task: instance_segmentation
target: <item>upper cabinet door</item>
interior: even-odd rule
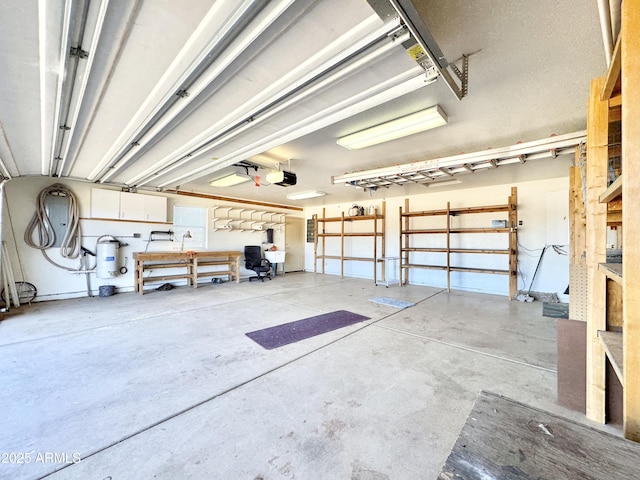
[[[120,219],[120,191],[95,188],[93,188],[91,194],[91,218]]]
[[[144,198],[146,196],[128,192],[121,192],[120,199],[120,220],[130,220],[145,221],[145,205]]]
[[[151,222],[167,222],[167,198],[163,196],[147,195],[143,195],[144,199],[144,220]]]

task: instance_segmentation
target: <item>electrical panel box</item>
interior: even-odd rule
[[[50,220],[55,236],[55,241],[52,247],[60,247],[67,230],[69,218],[68,219],[69,212],[70,200],[68,196],[54,195],[47,195],[45,201],[45,210],[47,215]]]

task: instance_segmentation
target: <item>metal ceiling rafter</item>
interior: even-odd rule
[[[54,152],[57,135],[57,128],[61,114],[63,99],[63,83],[64,73],[67,69],[67,63],[70,51],[69,47],[71,31],[71,27],[73,20],[73,0],[66,0],[64,4],[60,42],[58,73],[59,77],[57,84],[55,97],[54,116],[51,151],[47,151],[47,128],[48,118],[46,110],[46,51],[47,37],[45,28],[47,18],[46,11],[48,3],[42,0],[38,2],[39,24],[40,86],[41,132],[41,175],[51,175],[55,165]]]
[[[68,50],[67,69],[64,76],[66,84],[64,100],[60,102],[60,110],[56,117],[59,121],[55,126],[54,133],[52,158],[50,164],[49,175],[55,177],[61,175],[68,160],[68,154],[76,128],[78,119],[89,79],[91,70],[96,54],[109,3],[109,0],[101,0],[97,8],[95,7],[96,3],[84,2],[77,38],[72,39],[72,46]]]
[[[283,78],[284,84],[274,94],[267,90],[263,96],[248,102],[219,120],[205,132],[193,141],[170,154],[142,173],[126,181],[130,185],[142,186],[159,175],[164,175],[188,163],[264,121],[302,101],[322,89],[341,80],[345,77],[387,54],[408,36],[408,32],[399,26],[399,22],[395,20],[375,29],[355,42],[350,41],[348,46],[310,70],[306,64],[318,63],[316,56],[310,57],[308,61],[298,67],[299,72],[309,71],[301,76],[297,73]],[[318,55],[321,59],[324,56],[321,51]],[[164,166],[159,172],[158,166]],[[338,44],[342,39],[337,39]]]
[[[368,0],[369,4],[383,20],[394,14],[398,15],[413,37],[413,41],[405,44],[407,52],[429,73],[432,67],[442,76],[449,88],[460,101],[468,92],[468,55],[462,55],[462,69],[458,68],[455,64],[448,61],[419,14],[411,0]],[[429,61],[425,62],[425,56]]]
[[[359,187],[371,187],[376,186],[376,182],[386,181],[390,178],[404,177],[417,174],[421,174],[432,179],[440,177],[454,177],[461,174],[472,173],[477,170],[497,168],[502,165],[517,164],[522,164],[522,159],[531,160],[546,158],[555,158],[562,154],[575,154],[575,148],[586,139],[586,131],[579,131],[573,133],[551,137],[526,143],[520,143],[512,146],[466,154],[405,164],[346,174],[332,177],[332,184],[344,184]]]
[[[350,116],[386,102],[399,96],[424,87],[428,83],[424,82],[422,69],[417,67],[364,91],[357,95],[347,99],[289,126],[281,131],[256,141],[228,155],[219,158],[214,165],[205,165],[161,183],[157,187],[162,188],[173,187],[213,173],[238,161],[263,152],[312,132]]]
[[[268,2],[264,0],[244,0],[217,33],[199,53],[191,64],[173,85],[168,87],[154,107],[148,112],[149,104],[154,101],[154,91],[147,97],[125,129],[88,177],[88,180],[104,182],[136,155],[137,148],[153,138],[197,98],[198,94],[218,76],[244,49],[236,50],[220,60],[221,54],[230,43],[239,36],[244,26],[256,17]],[[206,29],[209,22],[214,20],[217,9],[213,7],[188,42],[186,47],[176,58],[159,83],[157,88],[162,88],[162,82],[173,70],[187,52],[192,40],[200,34],[202,29]],[[272,23],[285,10],[290,6],[293,0],[283,0],[274,7],[273,15],[257,28],[254,36],[248,36],[242,46],[248,47],[266,27]],[[217,61],[220,67],[213,72],[207,73],[207,69]]]

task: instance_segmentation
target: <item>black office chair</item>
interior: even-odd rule
[[[257,279],[264,281],[264,278],[271,280],[270,272],[272,267],[270,261],[262,257],[261,246],[244,246],[245,264],[245,268],[254,271],[258,275],[254,277],[250,277],[250,281]],[[266,276],[262,276],[261,274],[267,274]]]

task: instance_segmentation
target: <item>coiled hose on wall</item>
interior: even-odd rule
[[[52,223],[48,216],[45,203],[47,196],[52,195],[69,197],[68,217],[67,228],[60,244],[60,255],[64,258],[75,259],[80,255],[81,243],[81,234],[79,222],[79,211],[77,199],[67,187],[61,184],[54,184],[44,189],[39,193],[35,212],[25,231],[24,238],[26,244],[41,251],[44,257],[52,264],[60,268],[71,271],[76,270],[58,264],[49,258],[45,250],[53,246],[56,240]],[[37,230],[37,240],[32,239]]]

